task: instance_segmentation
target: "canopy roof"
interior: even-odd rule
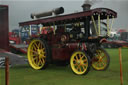
[[[96,16],[100,15],[100,18],[103,19],[107,19],[107,16],[109,16],[109,18],[113,18],[112,17],[116,18],[117,17],[117,13],[114,11],[110,9],[106,8],[98,8],[94,9],[87,11],[75,13],[64,15],[63,15],[52,17],[41,19],[35,20],[24,22],[20,22],[19,25],[22,26],[26,25],[39,24],[47,25],[51,25],[55,24],[55,25],[67,23],[65,24],[70,23],[81,21],[85,21],[83,20],[87,17],[90,17],[91,20],[91,16],[95,16],[94,17],[96,21],[98,17]]]

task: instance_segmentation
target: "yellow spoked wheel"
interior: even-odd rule
[[[73,72],[78,75],[82,75],[88,73],[90,66],[90,61],[89,57],[84,53],[86,52],[81,51],[77,51],[73,53],[70,59],[70,65]]]
[[[96,54],[92,59],[92,67],[96,70],[101,71],[102,70],[106,70],[108,67],[110,62],[110,58],[108,54],[104,49],[100,48],[96,50]]]
[[[31,67],[37,70],[44,68],[46,65],[46,59],[47,55],[46,46],[45,42],[42,42],[42,41],[38,39],[34,39],[34,41],[33,39],[29,45],[27,53],[29,63]]]

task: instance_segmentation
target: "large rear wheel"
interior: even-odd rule
[[[44,40],[34,39],[33,39],[29,45],[27,53],[29,63],[32,68],[37,70],[45,68],[47,65],[47,59],[48,55],[47,46],[45,45],[47,45],[45,41]]]
[[[70,65],[72,70],[75,74],[80,75],[87,74],[90,68],[90,58],[86,55],[88,54],[84,54],[86,53],[82,51],[77,51],[73,53],[70,59]]]
[[[109,55],[108,54],[103,48],[100,48],[96,50],[96,54],[92,59],[92,67],[96,70],[100,71],[105,70],[109,67],[110,59]]]

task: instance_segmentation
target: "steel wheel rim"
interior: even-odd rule
[[[94,69],[99,70],[104,70],[108,63],[107,55],[101,50],[96,50],[96,56],[92,58],[92,65]]]
[[[46,53],[44,45],[41,40],[34,40],[29,44],[28,51],[28,59],[29,63],[32,67],[33,68],[37,70],[42,68],[44,66],[46,58]]]
[[[83,74],[87,71],[88,65],[88,60],[85,54],[86,53],[79,51],[81,52],[75,52],[71,57],[70,63],[72,64],[70,64],[73,71],[74,72],[79,75]]]

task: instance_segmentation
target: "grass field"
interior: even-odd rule
[[[111,60],[109,68],[105,71],[96,71],[91,68],[89,73],[87,75],[79,76],[74,74],[70,68],[70,66],[64,67],[57,66],[53,65],[50,65],[47,69],[43,70],[34,70],[28,65],[21,66],[17,66],[12,68],[10,68],[10,85],[120,85],[120,67],[119,62],[118,49],[106,49],[110,55],[111,59],[110,57]],[[124,85],[128,85],[128,49],[122,49],[123,59],[122,58],[123,64],[123,75]],[[0,69],[0,85],[5,85],[4,81],[5,81],[4,69]]]

